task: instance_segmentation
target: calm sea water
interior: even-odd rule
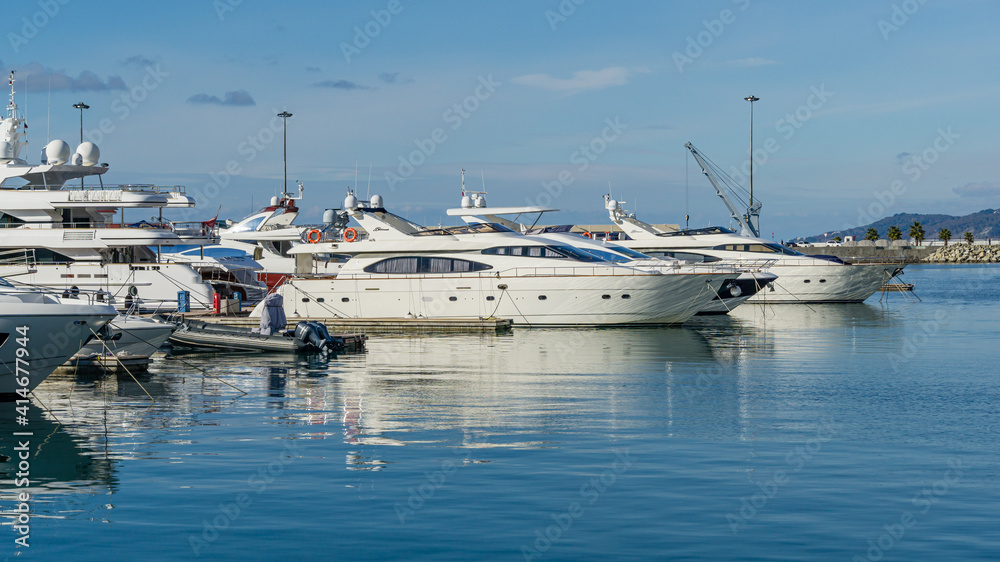
[[[755,559],[926,560],[1000,558],[996,516],[1000,500],[1000,384],[996,348],[1000,339],[1000,266],[910,266],[905,275],[923,302],[897,293],[859,305],[745,307],[726,317],[699,318],[684,327],[659,329],[519,330],[506,336],[372,337],[367,354],[341,357],[329,363],[272,355],[180,355],[160,359],[140,382],[155,402],[131,378],[56,376],[39,388],[32,409],[30,549],[17,549],[9,514],[0,533],[0,557],[27,559],[211,558],[216,559]],[[0,405],[1,454],[13,456],[14,405]],[[13,510],[13,466],[3,463],[3,510]],[[243,389],[243,396],[203,372]]]

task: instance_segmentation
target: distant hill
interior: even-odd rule
[[[927,214],[899,213],[867,225],[850,229],[833,231],[800,239],[806,242],[822,242],[853,234],[859,241],[865,238],[868,228],[876,228],[880,238],[886,238],[886,232],[890,226],[895,225],[901,230],[905,240],[910,226],[915,221],[919,221],[923,226],[927,240],[936,240],[940,229],[945,228],[950,230],[953,240],[961,240],[966,231],[971,232],[978,239],[992,238],[1000,240],[1000,210],[987,209],[964,216],[955,216],[939,214]]]

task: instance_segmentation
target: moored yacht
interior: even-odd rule
[[[666,231],[641,221],[623,209],[621,203],[605,195],[605,203],[612,222],[621,229],[626,237],[615,243],[655,257],[665,256],[692,262],[715,262],[725,260],[730,262],[759,263],[763,260],[771,261],[768,271],[779,277],[751,298],[749,302],[785,303],[862,302],[902,270],[903,264],[848,264],[833,256],[809,256],[775,242],[755,237],[743,236],[727,228],[719,227]]]
[[[106,323],[116,316],[116,311],[109,304],[83,299],[61,299],[56,296],[42,291],[17,288],[0,278],[0,389],[0,400],[23,399],[50,374],[84,346]]]
[[[487,223],[445,228],[424,228],[385,210],[378,195],[368,204],[349,196],[343,208],[369,236],[354,242],[326,242],[296,246],[291,254],[347,254],[353,257],[334,276],[298,276],[285,282],[278,290],[282,294],[287,317],[391,318],[396,317],[511,318],[520,325],[557,325],[676,324],[684,322],[715,297],[719,290],[737,276],[731,272],[667,272],[630,267],[605,260],[567,244],[521,235],[499,224]],[[260,305],[251,315],[261,314]]]
[[[68,144],[60,140],[52,140],[43,148],[41,165],[28,164],[21,156],[27,142],[24,137],[26,125],[15,104],[12,75],[8,114],[0,124],[0,275],[15,285],[35,286],[62,292],[101,291],[119,310],[137,306],[146,309],[177,308],[178,292],[188,292],[191,308],[209,308],[212,302],[212,289],[189,265],[160,263],[155,247],[185,243],[198,243],[211,238],[212,232],[203,224],[168,223],[161,218],[163,208],[191,208],[196,203],[178,186],[164,187],[147,185],[87,186],[69,181],[90,177],[100,180],[109,166],[99,162],[100,150],[92,143],[83,141],[72,155]],[[125,219],[125,210],[138,209],[157,209],[160,217],[129,224]]]
[[[552,208],[535,206],[513,207],[486,207],[484,192],[467,192],[463,191],[461,208],[447,210],[447,215],[460,217],[469,224],[488,222],[500,224],[521,233],[574,246],[605,260],[615,262],[632,267],[670,272],[686,271],[690,272],[707,271],[734,273],[739,276],[722,288],[717,296],[700,310],[698,314],[725,314],[754,295],[777,278],[774,274],[764,271],[771,263],[765,260],[752,265],[741,261],[740,268],[723,261],[718,261],[712,264],[690,264],[667,256],[653,257],[605,240],[600,241],[580,234],[571,233],[571,226],[535,227],[545,213],[558,211]],[[521,216],[538,216],[531,225],[517,222]],[[514,219],[507,219],[507,215],[514,215]]]

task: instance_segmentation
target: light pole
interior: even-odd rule
[[[83,111],[90,108],[90,106],[82,102],[79,102],[71,106],[80,110],[80,144],[84,143],[83,142]],[[85,188],[84,187],[84,179],[85,178],[81,177],[81,189]]]
[[[292,114],[286,111],[283,111],[276,116],[283,118],[283,152],[284,184],[283,189],[284,195],[287,199],[288,194],[287,189],[287,118],[292,117]]]
[[[760,100],[751,94],[750,96],[743,98],[750,103],[750,203],[751,208],[753,205],[753,161],[754,157],[753,150],[753,103]]]

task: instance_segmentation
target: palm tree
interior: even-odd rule
[[[878,232],[876,228],[868,228],[866,233],[865,240],[876,241],[878,240],[879,236]]]
[[[966,242],[971,246],[974,242],[974,237],[972,233],[968,231],[967,230],[964,234],[964,238]]]
[[[887,231],[887,238],[892,241],[899,241],[902,237],[902,233],[900,229],[895,225],[891,225]]]
[[[914,221],[914,223],[910,226],[908,234],[910,238],[914,239],[916,246],[920,246],[922,242],[925,238],[925,232],[922,225],[919,221]]]
[[[840,236],[835,236],[833,240],[838,243],[842,240]]]
[[[947,247],[949,241],[952,236],[950,230],[951,229],[943,228],[939,232],[939,238],[944,241],[945,246]]]

